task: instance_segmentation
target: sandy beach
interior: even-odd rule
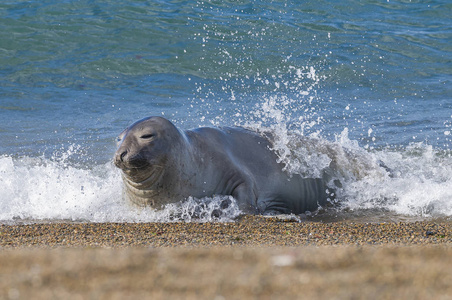
[[[355,223],[346,221],[330,223],[312,222],[299,222],[252,216],[246,216],[232,223],[55,223],[24,225],[0,225],[0,299],[92,299],[122,299],[126,297],[161,299],[234,299],[252,298],[267,299],[279,298],[378,299],[452,299],[452,222]]]

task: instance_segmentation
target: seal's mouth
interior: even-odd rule
[[[156,187],[158,184],[164,173],[164,167],[159,165],[155,165],[147,170],[141,170],[140,178],[128,176],[124,171],[123,175],[123,179],[126,191],[126,198],[134,204],[140,207],[147,207],[149,206],[155,208],[158,206],[156,202],[161,191]]]
[[[123,170],[124,178],[130,186],[136,189],[141,190],[145,190],[150,188],[156,184],[160,179],[163,176],[164,170],[163,166],[158,165],[154,165],[150,166],[149,165],[139,168],[134,167],[130,169]]]
[[[117,167],[121,169],[124,173],[129,174],[131,174],[135,172],[140,172],[145,169],[150,167],[150,164],[146,163],[147,164],[144,164],[137,166],[136,165],[132,166],[125,164],[123,164],[119,166],[117,164]]]
[[[114,165],[124,171],[128,171],[139,170],[147,168],[151,165],[150,163],[143,159],[143,160],[136,161],[138,160],[131,161],[133,160],[125,161],[114,160]]]
[[[131,173],[135,171],[139,171],[143,169],[147,168],[153,164],[141,153],[132,153],[128,150],[120,150],[118,149],[114,157],[113,161],[114,165],[122,170],[126,173]]]

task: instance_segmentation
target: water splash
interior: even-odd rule
[[[51,159],[26,157],[14,158],[7,156],[0,157],[0,183],[2,190],[0,197],[0,223],[13,223],[53,221],[126,222],[173,222],[177,221],[198,222],[218,221],[223,222],[231,221],[241,213],[233,198],[216,196],[211,198],[201,199],[190,198],[180,203],[168,205],[163,209],[158,211],[148,208],[138,208],[125,201],[122,197],[122,179],[120,173],[110,162],[90,168],[85,168],[71,164],[69,160],[81,150],[79,146],[70,146],[67,151],[55,152]]]
[[[0,199],[0,220],[31,219],[38,220],[42,219],[93,220],[101,221],[108,215],[114,213],[111,209],[120,202],[121,191],[118,185],[120,177],[110,164],[97,166],[92,169],[84,169],[68,165],[62,157],[62,161],[39,158],[24,157],[19,159],[3,156],[0,160],[0,183],[4,189]]]
[[[234,199],[229,196],[217,196],[200,199],[190,198],[182,202],[168,205],[163,209],[158,211],[148,208],[138,208],[122,200],[122,186],[120,173],[109,163],[86,168],[66,163],[71,154],[67,152],[57,158],[50,159],[25,157],[17,158],[6,156],[0,157],[0,184],[3,189],[0,199],[0,223],[11,223],[51,221],[128,222],[208,222],[212,221],[229,222],[241,214]],[[336,140],[331,142],[318,138],[312,138],[314,142],[306,142],[307,137],[291,134],[286,135],[289,139],[284,153],[291,153],[283,158],[290,172],[305,173],[315,176],[334,165],[339,171],[332,173],[333,178],[341,180],[341,187],[336,187],[336,205],[330,210],[347,211],[384,210],[404,216],[423,217],[452,217],[452,153],[445,151],[439,151],[428,145],[421,143],[412,144],[405,149],[383,149],[370,152],[358,146],[356,142],[348,138],[346,129]],[[382,160],[390,171],[378,164]]]
[[[328,186],[335,191],[335,203],[340,204],[335,208],[344,211],[369,210],[381,210],[407,216],[436,217],[452,217],[452,153],[447,150],[438,150],[424,143],[411,143],[406,148],[391,149],[390,147],[375,149],[371,147],[361,147],[356,140],[350,139],[348,126],[331,141],[323,138],[321,130],[314,130],[312,128],[321,127],[323,120],[316,112],[316,103],[305,104],[305,99],[282,96],[270,96],[257,105],[250,118],[246,123],[246,127],[273,136],[273,150],[278,154],[279,162],[283,163],[287,172],[308,177],[322,177],[328,179]],[[294,110],[310,107],[302,117],[294,118]],[[367,134],[372,135],[372,129]]]
[[[393,176],[389,177],[377,178],[373,176],[368,176],[359,181],[349,182],[342,192],[343,206],[352,209],[382,208],[405,215],[428,217],[452,217],[452,171],[450,167],[452,163],[451,153],[446,151],[439,151],[428,145],[421,143],[413,143],[405,149],[394,150],[386,149],[372,153],[376,158],[382,160],[392,171]]]

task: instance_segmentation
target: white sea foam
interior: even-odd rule
[[[302,108],[309,99],[291,99],[286,96],[278,97],[274,96],[266,99],[255,107],[250,119],[246,122],[246,126],[257,131],[271,131],[274,137],[274,150],[289,173],[312,177],[324,177],[329,179],[328,185],[335,190],[335,200],[337,209],[351,211],[373,209],[407,216],[426,217],[452,217],[452,153],[448,150],[439,150],[423,143],[413,143],[406,147],[395,149],[387,148],[372,150],[359,146],[358,142],[349,138],[349,130],[346,126],[333,142],[322,138],[320,131],[315,131],[316,126],[321,125],[322,120],[313,109],[297,120],[291,117],[295,107]],[[318,83],[314,80],[313,87]],[[290,129],[288,120],[291,120]]]
[[[292,134],[280,134],[288,140],[283,144],[279,142],[275,144],[275,150],[290,173],[295,173],[313,177],[319,177],[327,175],[329,187],[335,190],[335,198],[334,202],[338,204],[338,209],[355,210],[362,210],[371,209],[384,210],[403,215],[423,217],[452,217],[452,159],[450,151],[436,150],[430,146],[420,143],[412,144],[406,148],[396,150],[386,149],[370,152],[359,146],[357,142],[348,139],[348,130],[344,129],[335,141],[330,142],[322,139],[314,138],[312,140]]]
[[[59,159],[29,158],[14,158],[7,156],[0,157],[0,183],[2,190],[0,197],[0,222],[8,223],[69,220],[74,221],[107,222],[160,222],[183,221],[189,222],[230,221],[241,214],[233,197],[227,196],[198,199],[190,198],[180,203],[167,205],[164,209],[158,211],[148,208],[138,208],[123,201],[121,178],[118,170],[110,163],[88,168],[68,165],[66,158],[71,154],[63,153]],[[329,209],[354,211],[372,209],[384,210],[407,216],[426,217],[452,217],[452,158],[450,153],[436,150],[429,146],[421,143],[413,144],[406,148],[397,150],[387,149],[370,152],[358,146],[356,142],[348,139],[346,129],[336,140],[331,142],[315,138],[317,142],[310,150],[294,140],[300,136],[288,134],[286,148],[283,154],[291,154],[281,158],[284,163],[290,165],[289,171],[293,173],[310,173],[314,176],[326,168],[335,160],[339,171],[333,173],[334,178],[341,181],[342,187],[336,187],[336,206]],[[310,155],[316,148],[334,151]],[[385,167],[381,167],[378,162],[384,162]]]
[[[370,175],[359,180],[347,182],[342,191],[341,199],[344,207],[352,209],[361,209],[376,208],[385,209],[400,214],[425,217],[452,217],[452,158],[450,153],[435,150],[430,146],[419,142],[401,150],[385,150],[372,153],[371,155],[384,162],[391,171],[392,176],[378,177]]]
[[[64,160],[58,159],[28,158],[15,159],[4,155],[0,160],[0,185],[2,189],[0,196],[0,223],[9,223],[64,220],[69,221],[114,222],[156,222],[189,221],[205,222],[214,220],[219,221],[229,221],[239,215],[240,211],[232,198],[219,196],[201,200],[191,198],[181,203],[169,205],[162,210],[158,211],[148,208],[139,208],[126,203],[122,197],[122,180],[118,170],[110,163],[99,165],[89,169],[68,165]]]

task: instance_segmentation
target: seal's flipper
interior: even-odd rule
[[[252,183],[245,181],[236,186],[232,192],[232,196],[236,199],[239,207],[243,212],[255,214],[259,213],[257,209],[257,193]]]

